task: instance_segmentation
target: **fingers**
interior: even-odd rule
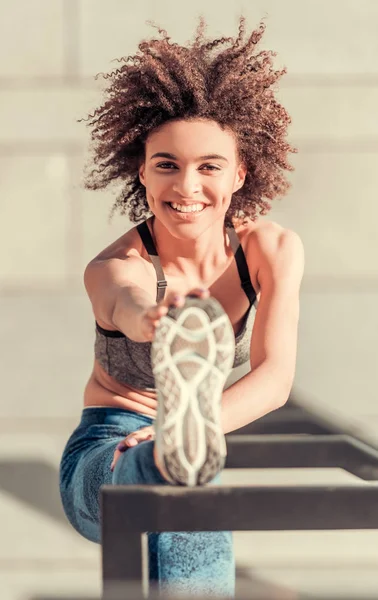
[[[195,296],[197,296],[201,298],[206,298],[210,296],[210,292],[209,289],[205,288],[196,288],[194,289],[188,293],[188,295]]]
[[[142,325],[143,329],[142,330],[146,341],[152,341],[154,337],[156,328],[159,325],[160,319],[168,313],[168,307],[162,304],[149,307],[144,314]]]
[[[167,314],[170,307],[182,308],[185,303],[186,296],[193,296],[201,298],[208,298],[210,295],[210,291],[206,288],[197,287],[191,290],[185,295],[175,292],[169,292],[165,298],[159,304],[149,307],[145,312],[143,318],[142,332],[146,341],[153,341],[156,329],[158,326],[161,318]]]
[[[111,466],[111,471],[113,471],[116,464],[118,460],[122,453],[126,451],[130,447],[135,446],[142,441],[147,441],[155,438],[155,432],[153,426],[147,426],[129,435],[117,445],[113,456],[113,460]]]
[[[156,320],[158,322],[161,317],[166,315],[168,311],[169,307],[181,307],[185,304],[185,300],[186,296],[194,296],[198,297],[205,298],[209,297],[210,291],[206,288],[202,288],[198,287],[189,291],[186,295],[175,292],[169,292],[165,298],[157,305],[150,307],[145,313],[154,325]]]
[[[184,305],[185,301],[185,296],[179,293],[175,292],[169,292],[166,297],[163,301],[164,305],[168,307],[180,307]]]
[[[207,298],[211,294],[207,288],[202,288],[198,287],[191,290],[185,295],[178,293],[173,292],[169,293],[164,301],[164,305],[169,306],[181,307],[185,304],[185,300],[186,296],[194,296],[202,298]]]
[[[160,304],[150,307],[146,312],[146,316],[153,322],[158,321],[161,317],[166,315],[168,311],[168,306],[162,305],[164,304]]]
[[[118,460],[121,455],[122,451],[118,449],[118,445],[117,448],[113,456],[113,460],[111,464],[110,470],[113,471]],[[125,448],[126,450],[126,447]]]

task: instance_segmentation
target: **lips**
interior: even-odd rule
[[[185,203],[174,201],[170,201],[172,202],[166,202],[175,210],[181,210],[177,207],[182,207],[185,209],[192,207],[197,207],[197,206],[201,207],[200,211],[207,207],[207,203],[200,201]]]
[[[196,211],[181,211],[174,209],[171,205],[171,203],[166,203],[170,211],[177,217],[181,219],[185,219],[187,220],[196,218],[203,213],[206,209],[208,205],[203,205],[203,206],[202,210]],[[194,203],[190,204],[187,204],[183,206],[190,206],[196,204],[201,204],[199,203]]]

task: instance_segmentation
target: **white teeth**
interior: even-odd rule
[[[196,203],[198,204],[193,204],[188,206],[182,205],[175,203],[170,203],[171,207],[176,210],[180,212],[199,212],[203,210],[205,206],[204,204]]]

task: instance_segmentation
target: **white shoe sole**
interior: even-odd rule
[[[219,303],[213,297],[205,300],[193,297],[187,297],[184,307],[170,309],[167,316],[162,318],[156,331],[151,354],[152,366],[156,384],[158,401],[155,429],[156,436],[155,441],[158,461],[168,475],[168,480],[173,484],[191,486],[202,485],[214,478],[224,465],[227,452],[225,440],[221,425],[221,402],[224,385],[234,362],[235,342],[234,332],[228,317]]]

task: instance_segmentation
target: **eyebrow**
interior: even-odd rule
[[[209,160],[213,159],[222,160],[228,162],[228,159],[218,154],[209,154],[207,155],[201,156],[196,160]],[[173,154],[165,152],[159,152],[157,153],[156,153],[151,156],[151,160],[154,158],[158,157],[167,158],[175,160],[179,159]]]

